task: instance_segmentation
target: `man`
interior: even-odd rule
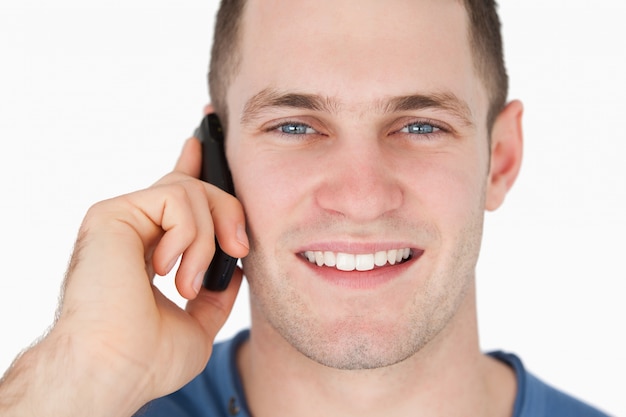
[[[497,209],[517,176],[522,154],[521,105],[517,100],[505,105],[506,86],[496,14],[490,2],[448,0],[338,1],[249,0],[246,4],[225,1],[218,20],[210,82],[215,109],[227,131],[226,151],[238,199],[196,179],[200,170],[200,145],[195,139],[186,143],[175,170],[151,188],[96,204],[84,219],[68,275],[58,321],[49,334],[15,363],[0,389],[2,415],[132,415],[185,415],[482,415],[486,416],[603,415],[550,388],[525,372],[517,357],[504,354],[482,355],[477,342],[474,270],[479,251],[484,210]],[[199,287],[214,248],[214,234],[227,254],[242,258],[251,293],[252,327],[230,342],[212,348],[212,342],[232,306],[243,272],[238,269],[226,293],[213,293]],[[181,294],[191,300],[184,312],[168,301],[149,283],[153,273],[166,274],[182,252],[183,256],[175,281]]]

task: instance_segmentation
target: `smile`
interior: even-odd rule
[[[367,271],[372,270],[376,267],[382,267],[386,265],[394,265],[408,260],[411,256],[411,248],[403,248],[401,249],[394,249],[367,254],[354,254],[338,252],[324,251],[307,251],[303,253],[304,258],[311,263],[321,267],[324,266],[334,268],[343,271]]]

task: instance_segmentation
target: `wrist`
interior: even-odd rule
[[[146,378],[133,373],[119,361],[112,361],[110,355],[104,355],[100,349],[72,334],[59,331],[55,329],[35,346],[22,354],[15,362],[0,385],[0,415],[7,417],[18,416],[22,417],[31,416],[130,416],[150,398],[142,398],[146,385]]]

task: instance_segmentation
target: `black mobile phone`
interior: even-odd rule
[[[234,196],[234,188],[224,149],[224,134],[218,117],[214,114],[208,114],[202,121],[194,136],[202,142],[202,166],[200,179],[216,186]],[[222,291],[226,289],[233,275],[238,259],[230,256],[222,251],[216,237],[215,241],[216,251],[203,280],[203,287],[213,291]]]

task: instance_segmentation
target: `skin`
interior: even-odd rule
[[[468,42],[465,11],[457,1],[394,1],[394,7],[374,1],[361,2],[359,8],[346,1],[299,1],[298,14],[306,19],[294,19],[287,2],[250,2],[244,18],[241,67],[228,92],[229,133],[227,152],[238,196],[246,211],[251,250],[243,265],[251,287],[253,329],[250,343],[240,354],[240,365],[252,410],[301,414],[308,409],[319,415],[321,403],[334,413],[345,404],[364,404],[357,414],[389,411],[389,398],[417,396],[397,387],[397,380],[411,381],[411,388],[423,385],[421,375],[459,363],[456,374],[469,376],[447,385],[484,399],[498,378],[504,387],[512,388],[511,375],[481,355],[478,348],[474,298],[474,271],[480,247],[484,209],[496,209],[516,174],[520,155],[520,103],[511,103],[498,123],[496,134],[508,123],[506,145],[496,137],[490,154],[486,127],[487,94],[474,69]],[[353,272],[338,277],[334,270],[312,267],[300,254],[308,250],[366,253],[405,246],[424,253],[403,265],[379,269],[374,273]],[[452,95],[465,111],[448,107],[382,110],[394,98],[419,94],[425,96]],[[289,94],[320,97],[320,101],[331,105],[275,104]],[[407,124],[428,121],[442,130],[422,136],[402,132]],[[304,135],[284,135],[280,125],[311,127]],[[279,387],[285,398],[298,398],[279,408],[271,393]],[[434,409],[444,406],[436,400],[424,402]],[[339,370],[375,369],[368,372],[347,373]],[[336,381],[336,390],[329,392],[327,381]],[[284,362],[292,363],[297,371],[285,370]],[[478,414],[486,411],[469,399]],[[299,381],[284,388],[281,381]],[[419,25],[413,24],[416,15],[422,16]],[[443,386],[446,372],[439,372]]]
[[[238,353],[238,364],[250,408],[255,416],[299,415],[460,415],[510,416],[516,387],[511,370],[479,353],[476,319],[474,266],[479,252],[483,211],[499,207],[518,173],[522,154],[521,103],[512,101],[497,118],[489,145],[486,126],[487,94],[473,69],[462,7],[456,1],[422,0],[385,2],[334,0],[300,0],[296,19],[293,0],[251,1],[244,20],[241,69],[228,89],[227,154],[239,200],[199,180],[201,148],[194,138],[186,143],[174,171],[149,188],[95,204],[84,219],[73,256],[55,326],[35,345],[19,357],[0,383],[0,414],[4,416],[128,416],[152,399],[179,389],[206,366],[215,336],[229,314],[243,274],[239,269],[226,293],[211,293],[199,287],[199,279],[208,266],[216,235],[223,249],[232,256],[245,257],[244,268],[251,286],[252,336]],[[414,256],[405,263],[368,272],[341,272],[311,265],[300,254],[308,249],[363,253],[399,247],[411,247]],[[152,284],[153,273],[166,274],[182,253],[175,285],[190,302],[183,310],[164,298]],[[279,134],[278,126],[287,122],[310,126],[304,137]],[[404,128],[417,122],[442,128],[427,136],[408,133]],[[394,100],[416,94],[445,101],[439,107],[415,107],[424,100]],[[295,108],[293,96],[279,107],[266,105],[275,92],[300,94]],[[311,95],[322,97],[323,106],[311,102]]]
[[[247,124],[232,123],[228,152],[239,197],[246,208],[252,250],[244,265],[250,281],[259,320],[265,319],[302,352],[322,362],[340,368],[378,367],[393,364],[413,354],[439,332],[460,304],[471,282],[480,244],[488,161],[485,125],[486,96],[473,72],[465,35],[464,9],[453,2],[437,9],[425,24],[414,27],[397,15],[391,19],[400,24],[386,33],[378,24],[364,30],[360,23],[383,13],[387,6],[379,4],[355,12],[348,2],[315,2],[304,2],[302,13],[316,24],[308,25],[274,10],[286,10],[285,6],[252,2],[245,17],[242,69],[231,88],[229,112],[235,118],[244,117],[245,102],[264,89],[320,95],[338,103],[330,111],[279,107],[259,110]],[[391,283],[368,291],[341,290],[316,277],[297,253],[328,247],[340,252],[360,252],[407,247],[425,251],[418,261],[396,273]],[[379,103],[416,93],[427,95],[447,90],[468,104],[473,117],[465,122],[449,111],[435,110],[381,112]],[[264,130],[286,121],[308,124],[316,131],[298,138]],[[419,136],[400,132],[406,124],[429,119],[450,131]],[[305,52],[285,65],[284,50]],[[334,19],[349,21],[335,34]],[[259,30],[276,25],[285,31]],[[346,39],[338,52],[336,39]],[[421,57],[432,57],[424,66]],[[315,68],[314,80],[308,73]],[[369,314],[376,305],[376,315]]]
[[[242,277],[241,270],[236,271],[231,286],[224,293],[213,293],[199,287],[198,277],[207,269],[214,248],[214,232],[226,252],[240,258],[247,254],[247,238],[245,234],[243,210],[239,202],[217,188],[196,179],[200,175],[201,145],[195,138],[186,143],[174,171],[149,188],[98,203],[91,207],[83,221],[64,287],[56,324],[40,341],[17,358],[0,382],[0,416],[130,416],[148,401],[174,391],[189,381],[204,368],[211,354],[213,340],[231,311]],[[176,284],[180,294],[191,300],[183,311],[151,285],[155,273],[165,275],[181,253],[183,257],[176,275]]]

